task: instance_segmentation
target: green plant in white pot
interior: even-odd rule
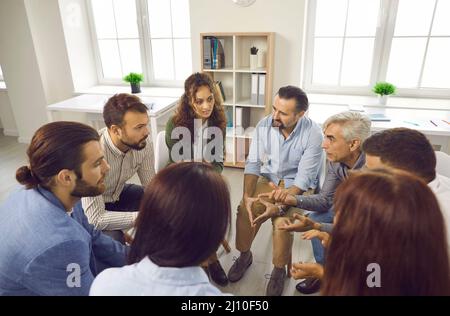
[[[379,95],[379,101],[380,105],[386,105],[388,96],[396,93],[396,88],[393,84],[386,82],[377,82],[373,88],[373,92]]]
[[[142,74],[130,72],[130,73],[123,78],[124,81],[130,83],[132,91],[132,93],[140,93],[141,91],[140,86],[140,82],[144,81],[143,80],[143,76]]]

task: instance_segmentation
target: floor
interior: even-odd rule
[[[272,270],[272,249],[271,224],[268,220],[261,228],[252,245],[253,259],[253,263],[240,281],[235,283],[231,283],[225,287],[218,287],[224,292],[245,296],[263,296]],[[26,152],[27,146],[24,144],[19,144],[16,137],[10,137],[4,136],[0,129],[0,203],[5,199],[8,194],[17,184],[15,180],[15,172],[17,168],[26,164]],[[223,173],[229,184],[231,190],[232,214],[232,225],[229,239],[229,243],[232,248],[231,253],[226,254],[221,247],[219,250],[219,256],[223,267],[227,272],[238,255],[238,251],[234,250],[236,209],[242,196],[243,178],[243,169],[226,168]],[[293,250],[293,261],[313,261],[312,249],[309,241],[304,241],[299,238],[298,234],[295,234]],[[283,295],[291,296],[294,295],[303,295],[295,290],[295,285],[299,282],[288,277],[285,282],[285,288]]]

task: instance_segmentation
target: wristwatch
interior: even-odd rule
[[[283,205],[278,205],[278,207],[279,211],[278,216],[282,216],[286,215],[286,211]]]

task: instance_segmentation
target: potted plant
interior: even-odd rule
[[[380,105],[386,105],[388,95],[394,94],[396,92],[396,88],[393,84],[386,82],[377,82],[373,88],[373,92],[379,95],[379,101]]]
[[[253,47],[250,48],[250,68],[253,69],[257,68],[258,62],[258,55],[257,57],[258,48],[257,48],[253,46]]]
[[[130,72],[130,73],[123,78],[123,79],[125,82],[129,82],[131,86],[132,93],[140,93],[141,91],[140,86],[140,82],[143,81],[143,76],[142,74]]]

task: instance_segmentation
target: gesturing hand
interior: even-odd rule
[[[315,229],[304,232],[302,235],[302,239],[309,240],[316,237],[321,240],[322,244],[324,247],[328,247],[330,239],[330,235],[328,233],[319,231]]]
[[[252,209],[253,203],[257,201],[258,199],[259,198],[247,197],[249,196],[244,196],[244,203],[247,210],[250,223],[254,226],[252,223],[253,223],[253,216]]]
[[[259,203],[260,202],[266,207],[264,212],[256,218],[251,222],[253,227],[265,221],[269,218],[276,216],[279,214],[279,210],[278,205],[269,202],[262,199],[258,199]]]
[[[307,263],[299,262],[297,263],[293,263],[291,270],[291,274],[294,279],[299,280],[297,279],[312,278],[317,278],[321,279],[323,276],[324,270],[323,272],[323,267],[321,264],[315,263]]]
[[[280,230],[284,230],[290,232],[304,232],[315,228],[314,227],[315,222],[308,218],[308,217],[301,215],[297,213],[294,213],[293,216],[294,219],[298,220],[293,223],[289,223],[283,226],[279,227]]]
[[[284,205],[296,206],[297,205],[297,201],[294,195],[290,194],[288,190],[289,189],[284,189],[279,187],[272,182],[269,182],[269,185],[274,189],[270,192],[258,194],[258,198],[265,198],[271,201],[280,203]]]

